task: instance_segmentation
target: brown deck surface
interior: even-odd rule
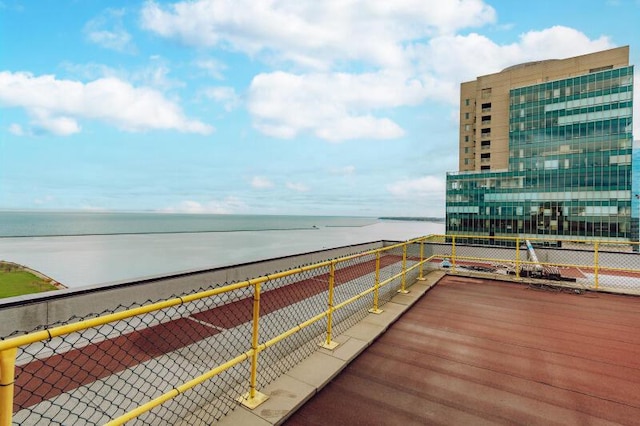
[[[439,424],[471,425],[492,424],[538,424],[551,425],[640,424],[640,297],[592,293],[579,294],[532,289],[525,285],[453,276],[446,276],[336,378],[289,419],[286,425],[410,425]]]

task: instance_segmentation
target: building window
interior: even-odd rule
[[[469,119],[469,114],[467,111],[465,114],[465,119],[469,120],[467,119]]]
[[[464,140],[465,142],[469,142],[469,136],[467,135],[465,135]]]
[[[491,155],[490,153],[482,153],[481,156],[482,159],[489,159]]]
[[[481,168],[481,170],[490,170],[490,166],[486,165],[482,165]]]
[[[469,150],[469,147],[465,147],[464,150],[465,154],[468,154]]]
[[[484,103],[481,105],[482,111],[483,112],[490,112],[491,110],[491,104],[490,102],[488,103]]]
[[[471,126],[468,124],[466,124],[464,128],[465,130],[466,131],[470,131]]]
[[[464,159],[464,164],[467,165],[469,164],[469,159],[467,158]]]
[[[466,98],[468,99],[465,99],[465,106],[469,106],[470,104],[470,99]]]
[[[492,89],[490,88],[486,88],[481,90],[481,96],[483,99],[487,99],[487,98],[491,97]]]

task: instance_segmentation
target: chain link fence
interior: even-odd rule
[[[533,285],[554,285],[556,289],[568,288],[572,291],[594,290],[630,294],[640,294],[640,248],[637,242],[593,241],[563,240],[536,238],[529,239],[509,237],[449,236],[433,236],[424,241],[426,257],[433,256],[430,262],[453,273],[468,273],[485,275],[497,278],[506,278],[529,282]]]
[[[0,401],[14,416],[4,413],[0,424],[40,425],[47,424],[104,424],[115,418],[116,425],[132,418],[131,424],[151,425],[168,424],[211,424],[233,410],[250,387],[263,388],[317,350],[319,344],[344,331],[365,317],[374,304],[382,305],[421,274],[424,245],[414,241],[312,265],[308,265],[242,282],[216,284],[192,294],[181,294],[168,300],[116,306],[109,310],[80,318],[72,317],[67,321],[25,334],[17,333],[0,341],[2,365]],[[252,357],[258,353],[255,383],[250,383],[252,375]],[[14,366],[10,364],[13,347],[17,347]],[[259,347],[254,347],[252,340],[256,331]],[[315,317],[319,320],[301,326]],[[258,308],[259,320],[253,315]]]

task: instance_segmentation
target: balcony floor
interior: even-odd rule
[[[640,418],[640,301],[638,297],[589,292],[582,294],[536,289],[523,285],[456,276],[446,276],[341,373],[288,420],[287,425],[367,424],[409,425],[440,424],[636,424]]]

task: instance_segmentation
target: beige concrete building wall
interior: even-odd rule
[[[459,171],[475,170],[475,144],[476,138],[475,134],[476,122],[476,81],[461,83],[460,100],[460,124]]]
[[[475,80],[462,83],[460,91],[460,126],[459,149],[459,171],[503,170],[508,168],[509,152],[509,93],[511,89],[585,74],[603,68],[615,68],[628,65],[629,47],[625,46],[604,51],[559,60],[555,59],[526,63],[510,67],[498,73],[481,76]]]

